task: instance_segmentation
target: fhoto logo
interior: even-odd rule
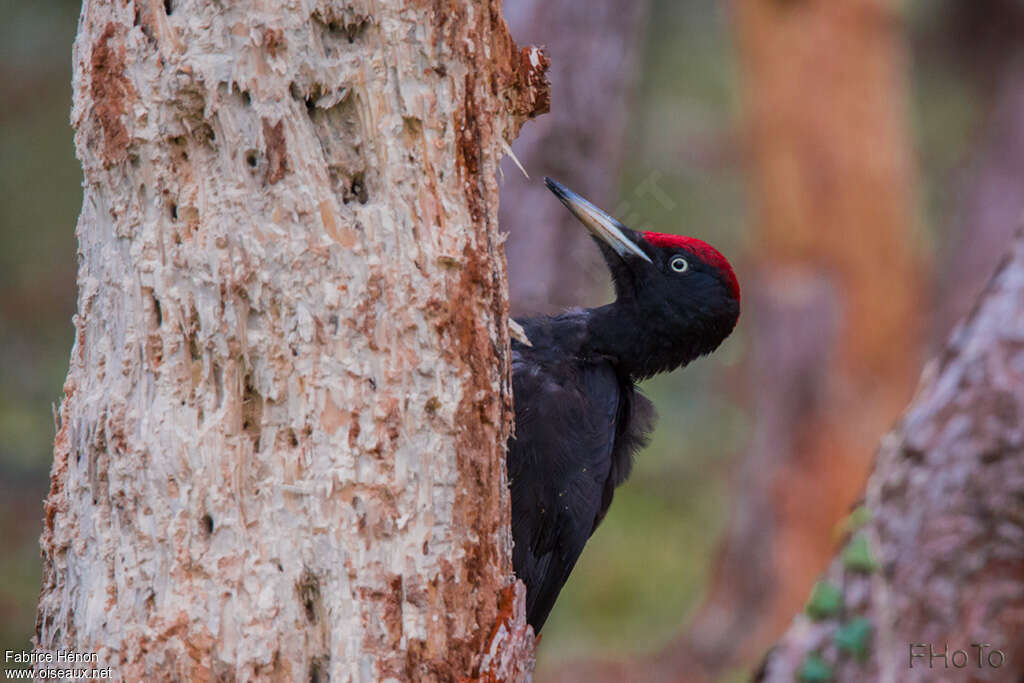
[[[987,643],[973,643],[968,646],[970,651],[963,649],[955,649],[950,651],[948,643],[943,643],[941,650],[936,649],[935,645],[931,643],[909,643],[908,647],[909,653],[908,664],[909,668],[954,668],[961,669],[973,666],[980,668],[1001,668],[1005,662],[1005,656],[1004,652]]]

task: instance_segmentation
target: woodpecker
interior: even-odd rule
[[[654,408],[635,386],[636,381],[679,368],[716,349],[734,328],[740,312],[740,289],[731,265],[717,250],[697,238],[632,230],[558,182],[545,177],[546,185],[591,233],[613,278],[615,302],[593,309],[574,309],[556,316],[516,319],[523,333],[512,342],[515,431],[508,441],[507,469],[511,494],[514,570],[527,587],[527,620],[539,633],[585,545],[608,511],[615,489],[629,477],[633,455],[646,444],[654,422]]]

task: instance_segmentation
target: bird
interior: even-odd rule
[[[655,421],[654,405],[637,389],[635,382],[682,367],[715,350],[733,331],[740,313],[740,288],[732,266],[718,250],[694,237],[632,230],[559,182],[545,177],[546,185],[590,232],[612,277],[615,301],[596,308],[575,308],[554,316],[514,318],[520,332],[511,341],[514,428],[507,444],[507,475],[510,491],[514,573],[526,586],[526,620],[539,634],[585,545],[607,513],[616,488],[629,477],[634,454],[646,445]]]

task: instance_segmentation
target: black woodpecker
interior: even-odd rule
[[[679,368],[716,349],[733,330],[740,312],[740,287],[730,264],[716,249],[696,238],[632,230],[557,182],[546,177],[547,186],[592,234],[610,271],[616,297],[614,302],[594,309],[574,309],[557,316],[518,319],[527,340],[512,340],[515,431],[508,443],[507,467],[511,493],[514,570],[527,587],[527,619],[538,633],[589,538],[607,513],[615,488],[629,477],[633,454],[645,445],[654,421],[654,408],[633,384],[640,380]]]

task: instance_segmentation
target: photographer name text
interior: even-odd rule
[[[99,660],[98,654],[94,652],[81,652],[70,650],[47,651],[43,650],[5,650],[5,663],[26,664],[96,664]]]

